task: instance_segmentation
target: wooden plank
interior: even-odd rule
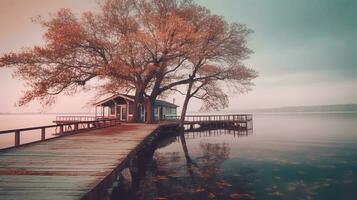
[[[123,124],[119,126],[102,129],[94,130],[29,145],[3,151],[0,151],[0,199],[79,199],[88,193],[104,179],[112,173],[112,171],[124,161],[130,153],[134,151],[159,125],[131,124]]]

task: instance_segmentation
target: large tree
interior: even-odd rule
[[[105,0],[99,12],[87,12],[78,17],[67,9],[62,9],[48,19],[40,19],[39,23],[47,30],[44,36],[45,45],[25,49],[17,53],[9,53],[0,57],[0,67],[15,67],[15,76],[27,81],[28,89],[18,103],[22,105],[34,100],[39,100],[45,105],[49,105],[55,102],[55,97],[59,94],[65,94],[70,95],[83,88],[98,89],[103,94],[125,92],[135,94],[134,109],[134,120],[140,119],[139,104],[144,102],[148,112],[147,123],[153,123],[153,105],[158,96],[179,86],[202,80],[202,77],[191,76],[187,77],[196,61],[202,58],[205,64],[216,65],[222,72],[228,62],[221,58],[229,58],[231,63],[237,64],[247,54],[248,50],[245,46],[246,28],[240,25],[230,25],[220,17],[212,14],[206,9],[188,0]],[[95,78],[100,85],[95,87],[87,83]],[[201,55],[203,47],[207,49],[207,55]],[[210,77],[215,75],[206,70],[206,75]]]

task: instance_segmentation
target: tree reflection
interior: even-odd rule
[[[254,199],[254,196],[243,196],[240,194],[251,194],[247,187],[233,188],[231,184],[225,178],[222,165],[229,157],[231,149],[227,143],[217,143],[201,142],[196,145],[188,146],[185,135],[182,131],[177,137],[174,137],[181,147],[181,151],[177,149],[173,151],[157,151],[153,154],[146,154],[150,155],[150,159],[146,159],[146,164],[141,163],[146,172],[141,174],[141,179],[138,187],[131,199],[225,199],[229,198]],[[194,154],[190,155],[190,148],[195,148]],[[172,138],[169,140],[172,142]],[[170,142],[166,142],[168,145]]]
[[[183,151],[185,155],[186,161],[186,166],[188,174],[190,175],[192,188],[190,196],[194,196],[198,199],[215,198],[223,191],[219,191],[230,185],[224,181],[223,172],[219,166],[229,157],[230,149],[227,143],[222,143],[218,144],[204,143],[200,143],[199,146],[203,156],[197,157],[195,161],[191,159],[184,134],[181,134],[180,137],[181,142]]]
[[[200,143],[199,147],[201,154],[197,157],[193,158],[190,156],[189,149],[183,132],[178,137],[181,144],[184,160],[177,159],[177,153],[163,154],[159,153],[155,153],[156,168],[155,171],[155,178],[153,182],[155,184],[156,188],[148,193],[155,193],[159,199],[198,199],[217,198],[220,196],[225,194],[225,189],[231,186],[224,179],[223,172],[220,168],[220,166],[224,161],[228,159],[230,151],[228,144],[224,143],[213,144],[207,143]],[[143,195],[141,195],[142,199],[150,199]]]

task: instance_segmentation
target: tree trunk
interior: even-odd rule
[[[146,105],[147,115],[146,119],[146,123],[151,124],[155,122],[154,113],[154,105],[157,98],[160,93],[160,86],[163,79],[163,74],[161,73],[157,73],[156,76],[155,84],[154,85],[150,95],[148,98],[148,102]]]
[[[155,123],[154,112],[154,107],[155,99],[157,98],[153,99],[151,97],[146,100],[146,113],[147,111],[146,118],[146,122],[147,124],[151,124]]]
[[[188,104],[191,97],[191,92],[193,84],[193,81],[191,81],[188,86],[187,91],[183,105],[181,113],[180,122],[180,129],[184,129],[184,123],[187,111]]]
[[[144,103],[143,102],[143,96],[144,92],[139,89],[136,89],[134,100],[133,107],[133,115],[132,122],[140,122],[141,120],[141,115],[140,104]]]

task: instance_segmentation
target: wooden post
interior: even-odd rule
[[[20,144],[20,131],[15,131],[15,146],[19,146]]]
[[[95,120],[97,117],[97,104],[95,107]]]
[[[128,121],[129,117],[129,101],[126,100],[126,121]]]
[[[63,134],[63,125],[60,125],[60,134]]]
[[[74,130],[77,131],[78,131],[78,123],[75,123],[74,126]]]
[[[104,118],[104,107],[103,105],[101,110],[102,114],[102,118]]]
[[[117,103],[115,101],[114,107],[115,105],[114,109],[115,107],[115,118],[117,118]]]
[[[41,131],[41,139],[43,142],[46,138],[45,128],[42,128]]]

